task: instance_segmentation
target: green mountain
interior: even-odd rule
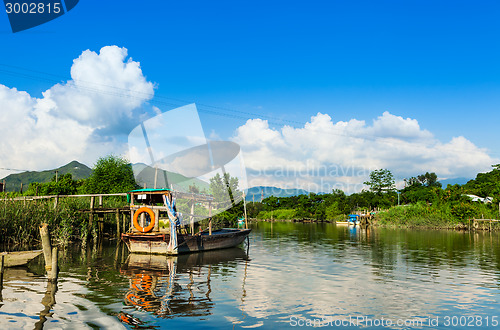
[[[442,184],[442,188],[445,189],[449,184],[452,185],[456,184],[463,185],[464,185],[472,179],[468,178],[459,177],[459,178],[448,179],[440,180],[438,181]]]
[[[43,183],[50,182],[55,175],[57,170],[57,175],[61,176],[68,173],[71,173],[74,180],[85,179],[91,175],[92,171],[89,167],[77,161],[73,161],[68,164],[56,169],[43,171],[30,171],[16,174],[12,174],[0,180],[1,181],[5,180],[6,186],[6,191],[20,191],[22,182],[23,190],[27,189],[30,183],[37,182]]]
[[[87,179],[92,173],[92,169],[85,165],[77,161],[73,161],[68,164],[56,169],[41,171],[30,171],[16,174],[12,174],[0,180],[1,183],[5,179],[6,187],[6,191],[10,192],[15,191],[20,191],[22,183],[23,190],[27,189],[30,183],[36,182],[43,183],[50,182],[57,173],[58,177],[68,173],[71,173],[74,180]],[[190,185],[195,185],[201,190],[209,191],[209,184],[196,178],[189,178],[176,173],[168,172],[160,170],[155,174],[155,169],[143,164],[132,164],[135,173],[140,173],[136,178],[137,184],[142,187],[145,185],[149,188],[154,187],[154,178],[156,174],[158,182],[164,182],[164,175],[168,176],[169,185],[172,184],[175,190],[184,191],[188,191]]]
[[[190,185],[195,185],[200,191],[209,190],[209,184],[206,182],[196,178],[190,178],[177,173],[175,173],[159,169],[158,171],[154,168],[141,163],[136,164],[132,164],[132,167],[136,176],[136,181],[139,186],[143,187],[152,188],[155,186],[154,181],[156,176],[157,183],[157,187],[165,187],[165,178],[167,178],[168,184],[173,186],[174,190],[188,192]]]
[[[256,186],[248,189],[246,196],[246,201],[251,201],[260,202],[262,198],[266,198],[271,196],[280,197],[288,197],[302,195],[307,195],[311,192],[301,189],[294,188],[284,189],[275,187],[263,186]]]

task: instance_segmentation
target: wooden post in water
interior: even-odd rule
[[[123,229],[123,231],[121,232],[126,233],[127,231],[126,225],[127,227],[126,215],[124,212],[122,215]]]
[[[243,195],[244,211],[245,225],[245,229],[248,229],[247,212],[246,205],[246,195],[244,189],[243,191]]]
[[[191,207],[190,224],[191,234],[194,235],[194,209],[195,205],[194,198],[191,202]]]
[[[104,214],[103,213],[99,213],[98,216],[99,219],[98,224],[98,235],[101,236],[103,235],[104,216]],[[103,196],[101,195],[99,195],[99,208],[102,208],[103,206]]]
[[[3,287],[3,281],[4,263],[4,255],[1,255],[0,258],[0,301],[3,301],[2,293]]]
[[[49,279],[50,279],[52,267],[52,251],[48,226],[45,222],[39,227],[40,233],[45,263],[45,269],[49,275]]]
[[[1,292],[3,288],[3,282],[4,264],[4,255],[0,255],[0,299],[1,297]]]
[[[211,202],[209,202],[209,235],[212,235],[212,213]]]
[[[55,246],[52,250],[51,270],[49,277],[49,281],[54,282],[56,282],[58,277],[58,248],[56,247]]]
[[[118,240],[120,237],[120,211],[117,209],[115,213],[116,222],[117,228],[117,235],[116,233]]]
[[[93,225],[94,211],[94,201],[95,197],[93,196],[91,196],[90,207],[89,224],[89,231],[92,230]]]

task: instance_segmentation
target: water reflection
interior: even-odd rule
[[[211,283],[212,271],[230,273],[232,268],[233,272],[238,263],[249,261],[246,251],[240,248],[228,249],[176,256],[169,256],[134,254],[130,254],[120,272],[129,276],[129,289],[124,296],[125,305],[132,306],[138,311],[144,311],[158,318],[189,317],[205,317],[212,314],[215,303],[211,296],[212,290]],[[119,320],[136,328],[141,328],[145,323],[138,318],[122,311],[119,315]]]
[[[500,293],[500,233],[427,230],[368,229],[337,227],[326,224],[259,223],[253,228],[254,240],[251,248],[263,251],[252,262],[247,291],[252,303],[243,307],[248,314],[267,320],[271,319],[284,321],[283,327],[289,326],[290,316],[329,318],[340,320],[359,315],[377,318],[439,317],[474,313],[485,317],[499,311]],[[268,306],[265,310],[259,306]]]
[[[38,324],[46,328],[200,328],[284,328],[290,328],[290,317],[346,319],[350,316],[364,316],[375,318],[403,319],[417,317],[424,318],[467,315],[489,316],[500,315],[500,233],[425,230],[367,229],[339,227],[329,224],[259,223],[253,225],[249,250],[239,248],[172,257],[129,255],[124,246],[114,241],[92,243],[84,248],[77,245],[61,251],[59,262],[61,270],[56,290],[48,286],[42,259],[29,264],[27,268],[6,269],[0,301],[0,328],[34,328]]]

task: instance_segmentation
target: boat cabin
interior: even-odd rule
[[[131,216],[131,232],[149,233],[170,232],[169,222],[171,217],[177,219],[182,232],[194,234],[195,232],[196,218],[206,218],[211,216],[213,197],[208,195],[189,193],[176,192],[169,189],[139,189],[128,192],[128,200],[130,204]],[[206,215],[195,215],[195,205],[203,204]],[[173,214],[167,214],[171,210],[177,214],[182,215],[181,219]]]
[[[131,214],[131,231],[122,234],[122,238],[131,253],[163,254],[172,255],[233,247],[239,244],[248,237],[251,229],[239,229],[225,228],[212,231],[211,221],[213,197],[206,195],[176,192],[169,189],[141,189],[128,192]],[[207,229],[197,231],[195,227],[197,220],[209,218],[209,225]]]

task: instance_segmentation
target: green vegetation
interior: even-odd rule
[[[435,173],[425,173],[405,180],[405,188],[398,191],[394,189],[394,179],[392,173],[386,169],[374,170],[370,175],[370,180],[365,182],[371,189],[348,195],[340,190],[334,190],[328,194],[316,194],[312,193],[289,197],[267,197],[260,203],[247,203],[248,217],[260,219],[329,221],[345,219],[348,214],[356,210],[376,211],[375,224],[383,226],[448,228],[459,228],[464,226],[470,218],[498,218],[498,207],[500,200],[500,163],[487,173],[479,173],[476,178],[463,185],[449,185],[443,190]],[[55,208],[55,199],[28,201],[14,201],[7,199],[0,200],[0,244],[24,244],[37,242],[38,234],[38,226],[45,222],[51,226],[54,238],[64,244],[76,239],[86,239],[90,235],[95,236],[96,220],[91,228],[89,224],[89,216],[79,210],[88,208],[89,200],[82,198],[66,198],[60,200]],[[32,182],[24,193],[18,192],[0,193],[0,198],[7,198],[39,195],[63,195],[125,192],[137,188],[131,166],[123,159],[113,156],[100,158],[95,164],[91,175],[86,179],[75,179],[71,173],[52,173],[51,181],[43,183]],[[214,227],[231,225],[244,214],[242,201],[231,207],[232,201],[240,198],[242,193],[238,188],[238,179],[228,176],[217,175],[210,180],[209,193],[215,197],[214,214],[219,210],[226,210],[213,217]],[[123,207],[129,204],[124,197],[104,198],[105,207]],[[113,232],[115,228],[114,215],[103,217],[105,232]],[[492,203],[473,202],[466,194],[491,197]],[[208,210],[203,204],[195,204],[195,213],[208,215]],[[189,187],[190,192],[207,192],[193,183]],[[180,212],[190,214],[190,205],[178,205]],[[231,192],[228,197],[227,190],[228,186]]]
[[[392,173],[386,169],[376,170],[370,173],[370,180],[365,182],[371,189],[346,196],[342,190],[335,190],[328,194],[311,194],[280,198],[272,196],[264,199],[261,203],[249,203],[248,208],[249,216],[258,219],[289,219],[327,221],[345,219],[348,214],[356,210],[362,210],[377,211],[375,217],[375,224],[383,226],[446,228],[462,228],[470,218],[499,218],[500,186],[500,165],[493,165],[493,170],[487,173],[479,173],[475,179],[462,186],[458,185],[449,185],[443,190],[437,179],[437,174],[428,172],[405,180],[406,187],[396,192],[394,185],[394,179]],[[484,197],[488,196],[493,198],[492,203],[473,202],[467,195],[470,194]],[[400,198],[398,207],[398,193]]]
[[[225,173],[221,177],[218,172],[215,176],[210,179],[210,193],[214,198],[217,208],[229,208],[234,200],[240,199],[242,194],[238,187],[239,183],[238,178],[229,176],[229,173]]]
[[[39,227],[43,222],[50,225],[52,238],[61,244],[65,245],[76,239],[82,239],[85,241],[89,234],[95,233],[96,229],[96,222],[93,223],[93,228],[88,227],[89,216],[79,211],[88,207],[89,200],[78,198],[67,198],[59,200],[57,207],[55,207],[54,199],[24,202],[7,200],[0,201],[0,244],[16,244],[24,246],[28,246],[38,243],[39,239]],[[117,198],[113,200],[109,199],[104,200],[106,207],[117,207],[126,205],[125,197],[120,199]],[[111,232],[117,227],[113,218],[103,217],[105,232]]]
[[[28,190],[23,194],[26,196],[36,196],[40,195],[44,196],[53,195],[71,195],[76,194],[79,189],[83,184],[84,180],[79,180],[77,181],[73,180],[72,174],[68,173],[60,177],[54,176],[50,182],[45,183],[41,183],[35,182],[30,184]]]
[[[395,182],[394,178],[392,174],[389,170],[385,169],[378,169],[380,170],[375,170],[371,172],[369,176],[370,180],[363,183],[370,186],[370,190],[378,194],[380,194],[395,191]]]
[[[244,206],[242,201],[233,205],[234,201],[241,199],[242,193],[239,187],[239,181],[237,177],[231,177],[227,172],[222,176],[218,173],[210,179],[209,192],[214,198],[214,215],[219,210],[220,213],[216,214],[212,219],[212,223],[215,228],[231,226],[235,224],[238,217],[242,217],[244,213]],[[208,220],[207,219],[201,222],[201,226],[208,226]]]
[[[59,178],[70,173],[73,180],[82,180],[87,178],[91,175],[92,171],[89,167],[76,161],[73,161],[68,164],[54,170],[49,170],[37,172],[31,171],[16,174],[12,174],[3,179],[6,181],[7,191],[16,192],[20,192],[22,183],[23,188],[23,192],[25,192],[29,185],[33,183],[44,183],[52,181],[57,181],[56,176]]]
[[[137,185],[135,181],[134,174],[131,166],[127,160],[112,155],[98,159],[94,166],[92,174],[88,179],[86,179],[82,187],[81,191],[88,194],[99,194],[122,193],[135,189]]]
[[[90,198],[66,198],[58,199],[56,207],[56,199],[45,199],[33,201],[13,200],[6,199],[0,200],[0,244],[11,244],[28,245],[37,242],[39,235],[38,228],[40,224],[45,223],[49,224],[53,238],[62,244],[66,244],[75,239],[82,239],[84,242],[89,235],[95,236],[97,229],[97,220],[89,227],[89,215],[80,211],[89,207]],[[132,169],[125,160],[115,156],[109,156],[99,159],[96,163],[90,177],[86,179],[74,180],[71,173],[53,176],[51,181],[44,183],[32,182],[24,193],[18,192],[0,193],[0,198],[10,198],[28,196],[66,195],[125,192],[136,188]],[[125,197],[109,197],[104,200],[104,207],[123,207],[128,205]],[[103,216],[104,232],[112,232],[116,227],[114,215]]]

